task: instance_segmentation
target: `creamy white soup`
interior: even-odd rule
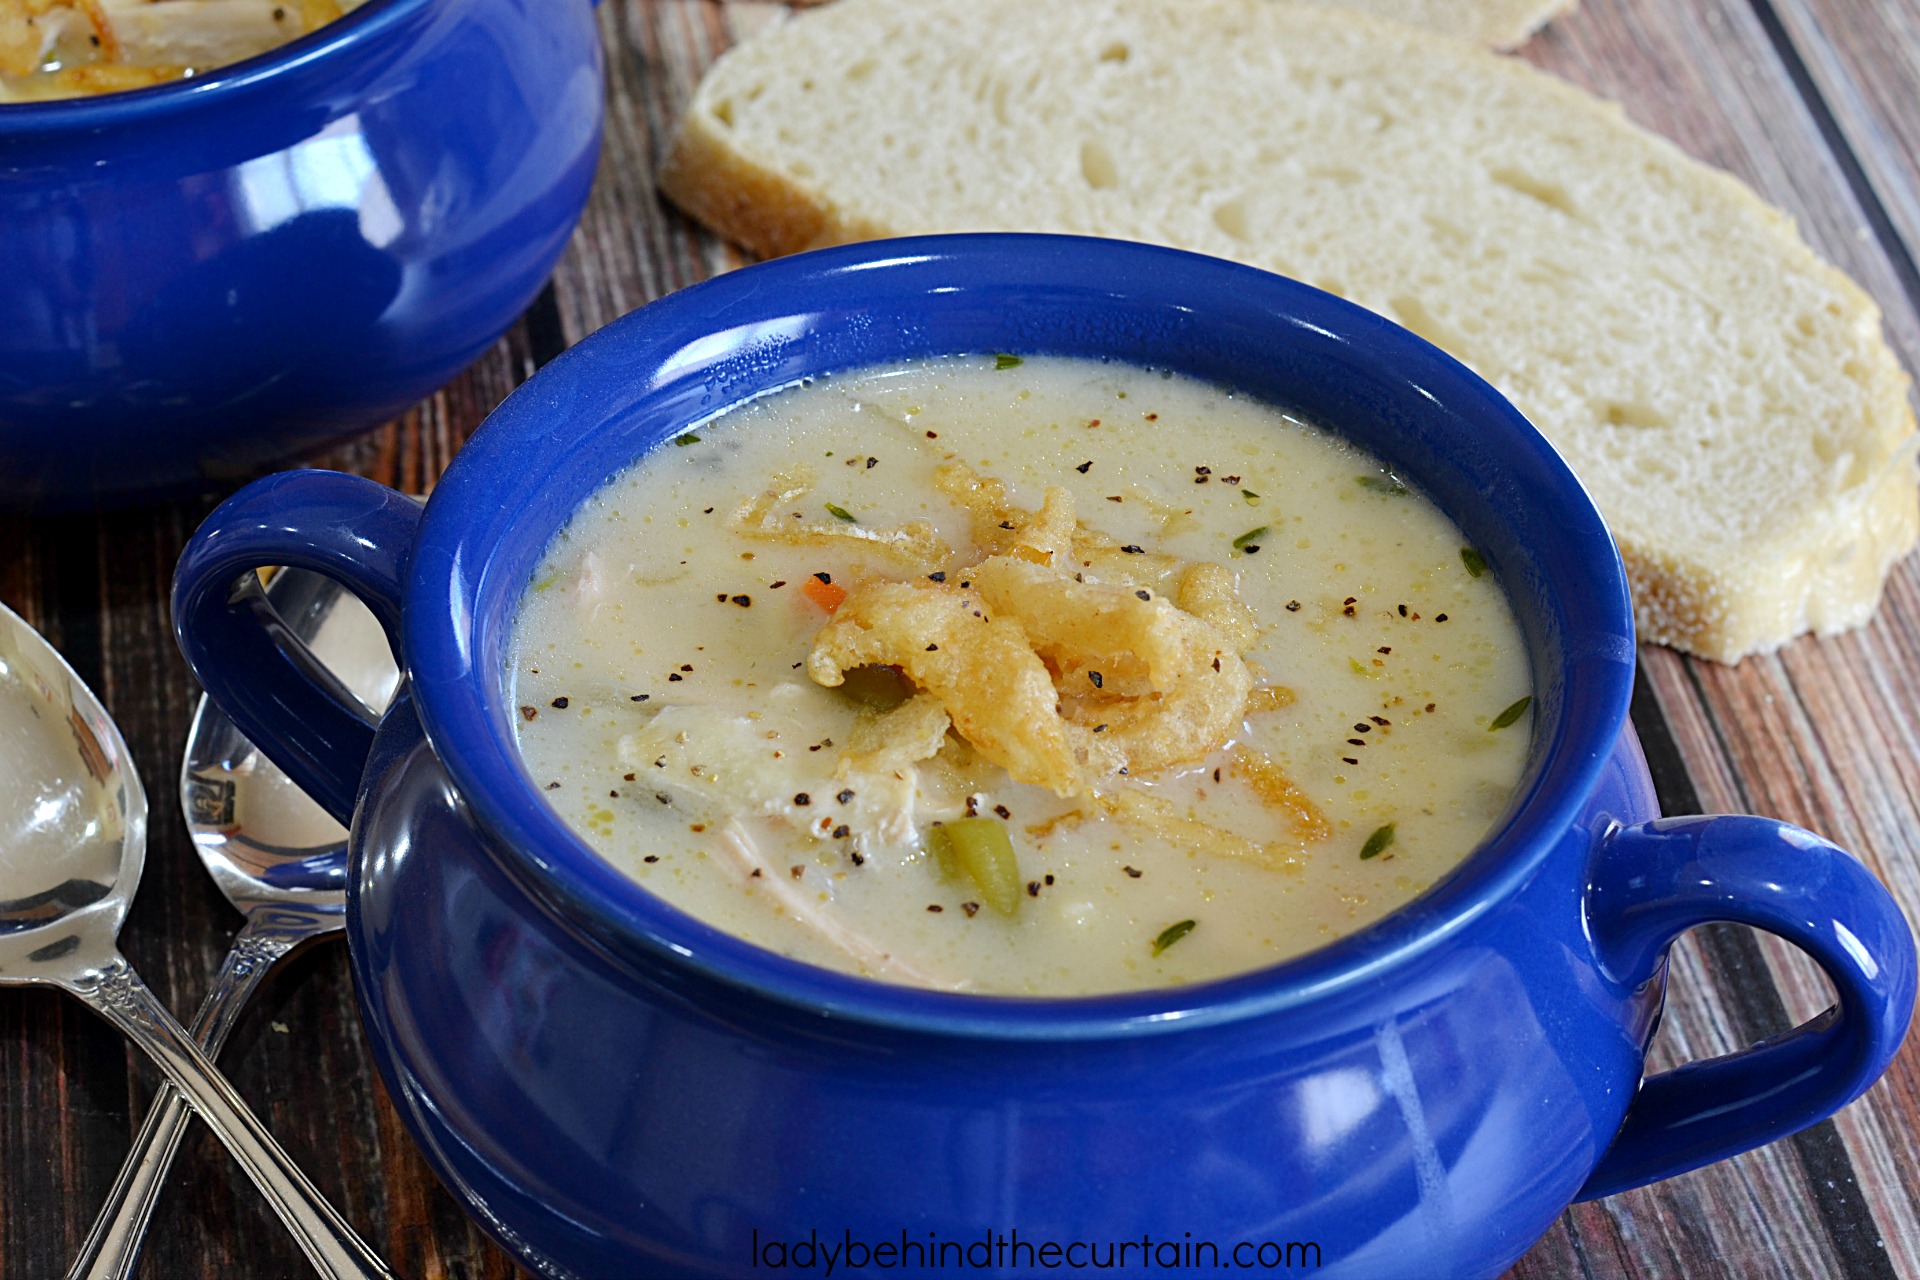
[[[1510,802],[1531,735],[1530,676],[1515,618],[1481,556],[1427,499],[1341,439],[1233,392],[1149,370],[1086,361],[983,356],[841,375],[777,393],[697,426],[607,483],[558,535],[528,587],[514,627],[510,686],[527,774],[554,809],[604,857],[670,903],[724,931],[790,957],[887,981],[993,994],[1086,994],[1188,983],[1261,968],[1325,944],[1409,902],[1471,852]]]

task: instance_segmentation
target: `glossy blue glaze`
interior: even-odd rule
[[[495,1235],[543,1274],[751,1275],[770,1241],[976,1243],[989,1233],[1039,1242],[1212,1241],[1229,1262],[1235,1243],[1315,1242],[1324,1274],[1353,1278],[1497,1275],[1575,1198],[1663,1176],[1779,1136],[1841,1106],[1878,1076],[1907,1026],[1914,994],[1913,940],[1888,895],[1845,854],[1802,832],[1749,818],[1662,825],[1626,715],[1635,651],[1619,559],[1583,492],[1541,438],[1483,382],[1414,336],[1332,297],[1243,267],[1142,246],[1047,237],[955,237],[854,246],[750,268],[666,298],[582,343],[509,399],[455,461],[413,535],[371,483],[306,472],[243,493],[211,518],[184,558],[175,597],[183,648],[210,692],[275,758],[338,752],[323,778],[365,767],[355,820],[350,937],[371,1043],[394,1098],[439,1173]],[[1019,1000],[908,990],[808,968],[723,936],[668,907],[598,860],[546,807],[514,754],[503,654],[517,601],[547,540],[603,478],[695,420],[801,377],[931,353],[1070,353],[1173,368],[1275,402],[1351,435],[1437,499],[1502,577],[1521,619],[1536,682],[1533,755],[1512,811],[1484,846],[1423,898],[1358,934],[1272,970],[1174,990],[1075,1000]],[[246,562],[295,555],[314,568],[357,539],[370,568],[331,567],[399,625],[409,682],[372,741],[298,747],[272,707],[313,697],[245,630],[259,615],[227,592]],[[1664,990],[1667,942],[1707,918],[1753,921],[1806,947],[1833,975],[1841,1007],[1772,1045],[1650,1081],[1630,1114]],[[1045,1257],[1009,1252],[987,1259],[1008,1274],[1046,1271]]]
[[[175,615],[195,618],[190,661],[201,662],[217,652],[221,663],[263,677],[231,685],[221,706],[236,723],[278,725],[273,758],[285,773],[343,825],[349,824],[377,719],[350,694],[279,617],[252,569],[268,563],[326,574],[345,583],[367,603],[397,651],[404,567],[421,514],[420,504],[385,487],[335,472],[295,472],[264,478],[223,504],[220,527],[207,527],[183,553],[177,576],[195,590],[176,596]]]
[[[0,506],[69,506],[236,481],[273,459],[373,427],[429,393],[482,353],[528,305],[562,252],[587,196],[597,160],[603,105],[602,56],[588,0],[373,0],[362,9],[284,48],[190,81],[109,97],[0,107]]]

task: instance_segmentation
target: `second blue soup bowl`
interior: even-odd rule
[[[0,105],[0,477],[0,508],[70,508],[234,483],[291,453],[317,448],[392,418],[478,358],[527,307],[558,260],[584,207],[597,163],[603,112],[603,65],[591,0],[370,0],[364,7],[276,51],[192,79],[106,97]]]
[[[425,508],[354,477],[307,471],[260,481],[214,512],[181,561],[174,602],[183,649],[216,702],[353,831],[349,938],[370,1041],[389,1090],[439,1174],[490,1232],[538,1274],[560,1276],[823,1274],[829,1265],[1020,1274],[1115,1263],[1123,1274],[1186,1265],[1372,1278],[1497,1276],[1575,1199],[1632,1188],[1811,1125],[1867,1088],[1899,1045],[1915,998],[1914,943],[1887,892],[1852,857],[1802,830],[1752,817],[1660,819],[1627,714],[1635,660],[1628,589],[1608,534],[1578,483],[1544,441],[1492,388],[1422,340],[1340,299],[1241,266],[1146,246],[1058,237],[968,236],[871,243],[754,266],[663,299],[587,340],[513,394],[460,454]],[[602,861],[546,807],[515,751],[505,649],[518,602],[547,543],[600,483],[689,424],[799,379],[876,364],[980,351],[1072,355],[1151,365],[1234,387],[1346,434],[1434,497],[1502,579],[1524,630],[1537,696],[1530,764],[1508,815],[1479,849],[1419,900],[1360,932],[1276,968],[1180,989],[1080,999],[1013,999],[898,988],[800,965],[714,931],[656,899]],[[1821,963],[1839,995],[1835,1007],[1790,1034],[1722,1059],[1642,1079],[1675,936],[1711,919],[1744,922],[1785,936]],[[385,623],[408,682],[378,726],[342,698],[267,611],[251,569],[292,564],[338,577]]]

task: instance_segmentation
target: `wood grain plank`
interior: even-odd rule
[[[1860,174],[1884,214],[1886,225],[1907,248],[1908,290],[1920,289],[1920,276],[1913,274],[1913,258],[1920,253],[1920,52],[1920,4],[1908,0],[1756,0],[1759,11],[1777,23],[1832,116],[1833,124],[1860,165]]]

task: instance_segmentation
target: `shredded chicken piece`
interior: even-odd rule
[[[848,927],[814,892],[769,861],[738,819],[729,819],[717,831],[723,864],[743,882],[763,888],[792,919],[872,973],[936,989],[962,990],[971,984],[928,972],[883,950],[879,944]]]
[[[635,802],[650,805],[649,795],[664,796],[686,811],[715,822],[734,814],[779,820],[821,842],[847,841],[848,847],[865,855],[905,859],[916,855],[922,804],[918,773],[913,764],[897,754],[886,768],[870,771],[799,748],[806,736],[798,724],[768,714],[754,719],[710,706],[682,704],[665,706],[639,729],[619,739],[619,759],[640,774]]]
[[[608,596],[606,576],[599,556],[595,551],[588,550],[581,558],[578,572],[572,583],[573,599],[576,615],[583,624],[591,623],[598,615]]]

